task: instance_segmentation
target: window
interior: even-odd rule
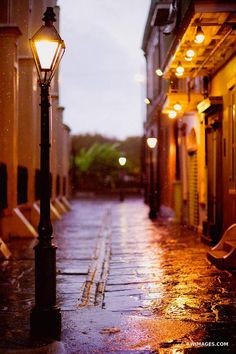
[[[229,91],[230,98],[229,115],[229,188],[235,190],[236,188],[236,90],[234,86],[233,89]]]
[[[65,197],[66,193],[66,181],[67,183],[66,178],[64,175],[63,180],[63,194]]]
[[[41,187],[40,174],[40,170],[38,169],[36,169],[35,174],[35,200],[39,200],[41,195]],[[49,185],[50,199],[52,196],[52,175],[50,172],[49,181]]]
[[[0,163],[0,211],[6,208],[7,208],[7,168],[6,164]]]
[[[40,171],[41,170],[37,169],[35,171],[35,200],[39,200],[40,198]]]
[[[28,198],[28,190],[27,192],[28,184],[28,173],[27,168],[20,166],[18,166],[17,181],[17,204],[23,204],[27,202]]]

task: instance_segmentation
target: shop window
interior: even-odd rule
[[[40,198],[40,192],[41,194],[40,187],[40,171],[41,170],[37,169],[35,171],[35,200],[39,200]]]
[[[50,173],[50,182],[49,180],[50,185],[49,183],[50,189],[50,199],[52,196],[52,190],[53,186],[52,173]]]
[[[41,191],[40,174],[40,170],[38,169],[36,169],[35,176],[35,200],[39,200],[40,199]],[[50,192],[50,199],[52,196],[52,174],[50,173],[49,188]]]
[[[229,164],[230,168],[229,175],[229,188],[235,190],[236,188],[236,90],[234,86],[233,89],[229,91],[230,98],[229,115]]]
[[[67,191],[66,190],[66,181],[67,183],[66,178],[64,175],[63,180],[63,195],[65,196]]]
[[[6,208],[7,208],[7,168],[6,164],[0,163],[0,211]]]
[[[58,196],[60,193],[60,177],[61,176],[57,175],[56,180],[56,195]]]
[[[28,185],[28,173],[27,168],[20,166],[18,166],[17,177],[17,204],[23,204],[27,202],[28,198],[28,191],[27,193]]]

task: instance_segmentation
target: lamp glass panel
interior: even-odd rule
[[[40,65],[42,70],[50,70],[53,63],[56,58],[55,59],[55,55],[58,49],[58,42],[54,41],[42,40],[38,41],[35,41],[35,45],[40,63]]]

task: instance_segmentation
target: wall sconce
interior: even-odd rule
[[[151,102],[149,98],[145,98],[144,101],[148,106]]]
[[[171,119],[175,119],[177,115],[177,112],[174,110],[170,110],[168,114],[168,117]]]
[[[161,69],[159,67],[155,72],[157,76],[161,77],[162,75],[163,77],[163,73]]]

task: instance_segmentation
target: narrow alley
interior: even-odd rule
[[[0,294],[1,298],[0,319],[0,353],[109,353],[113,352],[136,353],[166,353],[235,352],[236,311],[234,301],[236,288],[235,273],[219,270],[209,263],[206,257],[208,247],[201,242],[197,234],[166,219],[158,219],[153,223],[148,217],[148,208],[141,199],[130,198],[121,203],[115,199],[75,199],[72,203],[72,211],[54,224],[54,234],[57,247],[57,287],[58,303],[62,312],[62,335],[61,342],[33,342],[29,340],[29,314],[34,302],[34,278],[33,247],[36,242],[31,239],[13,239],[8,243],[13,255],[9,260],[1,260]]]

